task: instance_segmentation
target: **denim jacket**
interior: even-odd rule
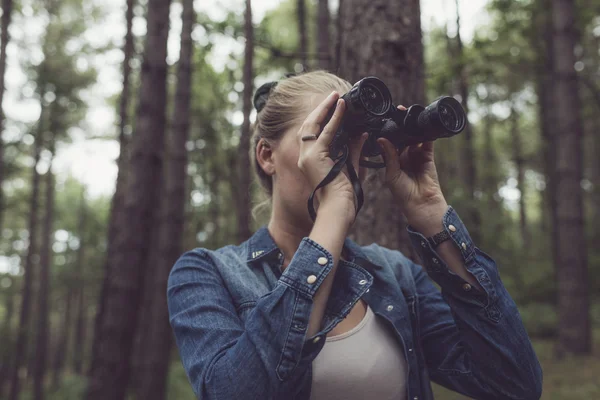
[[[306,236],[287,267],[281,274],[282,254],[264,225],[246,242],[213,250],[198,248],[182,255],[169,274],[167,293],[170,321],[183,364],[196,396],[204,400],[309,400],[311,390],[312,362],[324,346],[326,335],[344,318],[361,298],[385,321],[403,348],[407,366],[406,382],[408,400],[433,399],[430,380],[472,398],[486,400],[539,399],[541,395],[542,371],[515,304],[502,283],[495,262],[475,245],[454,209],[450,206],[443,218],[444,228],[462,254],[466,268],[478,281],[484,291],[474,288],[450,270],[424,237],[409,226],[408,231],[413,245],[420,254],[423,267],[414,263],[401,253],[375,244],[363,247],[346,238],[344,245],[350,259],[339,261],[320,331],[310,338],[306,335],[314,295],[333,267],[332,254]],[[431,279],[441,286],[441,292],[433,286]]]

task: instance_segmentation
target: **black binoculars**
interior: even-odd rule
[[[386,138],[399,149],[414,144],[453,136],[461,132],[465,127],[467,120],[464,110],[460,103],[452,97],[442,96],[426,107],[419,105],[413,105],[402,111],[392,104],[392,98],[389,90],[383,81],[375,77],[366,77],[357,82],[350,91],[340,97],[346,102],[346,110],[341,123],[330,145],[330,157],[334,160],[339,157],[349,140],[365,132],[369,132],[369,137],[362,150],[362,157],[373,157],[381,154],[381,150],[376,140],[381,137]],[[381,167],[385,165],[360,161],[363,165],[371,167]],[[332,117],[335,107],[331,108],[324,124]]]

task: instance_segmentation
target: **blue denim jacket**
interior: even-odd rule
[[[287,267],[281,274],[282,254],[264,226],[247,241],[238,246],[227,246],[214,251],[200,248],[184,253],[170,272],[167,292],[170,321],[182,361],[196,396],[204,400],[309,400],[311,388],[311,364],[324,345],[326,334],[347,315],[362,297],[377,315],[389,322],[389,327],[403,347],[408,369],[406,379],[408,400],[433,399],[430,380],[473,398],[486,400],[539,399],[541,395],[542,371],[515,304],[502,284],[494,261],[475,246],[456,212],[450,206],[443,219],[443,225],[462,254],[466,267],[476,278],[484,292],[472,287],[449,269],[423,236],[409,227],[411,241],[420,254],[424,268],[414,263],[399,252],[374,244],[362,247],[347,238],[344,245],[351,258],[347,261],[341,260],[336,272],[321,331],[310,337],[306,337],[313,297],[333,266],[332,254],[306,236]],[[318,278],[313,284],[306,280],[311,274]],[[439,284],[441,292],[433,286],[430,278]]]

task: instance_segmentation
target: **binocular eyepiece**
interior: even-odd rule
[[[351,138],[358,136],[365,132],[369,132],[369,138],[363,147],[362,156],[369,157],[380,155],[382,151],[376,141],[380,137],[386,138],[399,149],[406,146],[456,135],[464,129],[467,122],[466,115],[462,106],[456,99],[446,96],[440,97],[426,107],[417,104],[409,107],[405,110],[398,109],[392,102],[392,97],[389,90],[383,81],[375,77],[366,77],[357,82],[350,91],[340,97],[346,102],[346,109],[342,122],[335,135],[330,145],[330,158],[336,159]],[[329,121],[335,110],[331,109],[327,117],[325,123]],[[370,167],[376,164],[367,163]]]

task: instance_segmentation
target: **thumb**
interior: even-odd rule
[[[396,148],[388,139],[384,138],[378,138],[377,142],[383,150],[383,155],[386,166],[386,173],[394,172],[400,170],[400,164],[399,159]]]

